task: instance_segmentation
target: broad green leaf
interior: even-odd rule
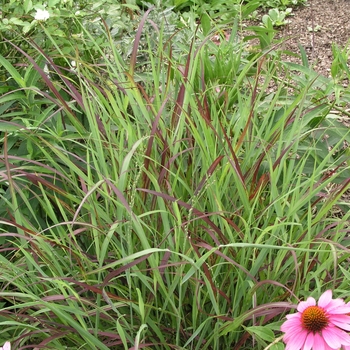
[[[208,35],[211,29],[211,20],[208,14],[206,13],[204,13],[201,18],[201,23],[203,31],[203,33],[206,37]]]
[[[25,87],[26,85],[24,80],[15,67],[5,58],[1,55],[0,56],[0,65],[3,65],[4,67],[7,71],[10,74],[20,87]]]
[[[275,339],[274,334],[272,330],[266,327],[262,326],[250,326],[252,327],[247,327],[246,330],[251,334],[255,334],[262,339],[266,341],[271,342]]]
[[[25,13],[27,13],[33,9],[33,5],[32,0],[25,0],[23,4],[23,6]]]

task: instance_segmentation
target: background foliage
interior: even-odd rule
[[[284,316],[297,301],[333,288],[338,296],[348,299],[349,259],[349,203],[343,197],[349,187],[349,129],[338,120],[349,100],[349,93],[343,86],[345,51],[334,47],[334,64],[331,78],[319,76],[308,65],[305,53],[301,48],[301,64],[289,63],[275,38],[273,23],[245,27],[244,21],[263,5],[258,1],[243,3],[191,1],[170,3],[148,2],[83,1],[77,2],[52,0],[46,3],[27,1],[20,7],[17,1],[2,3],[0,74],[1,151],[0,158],[0,269],[0,304],[1,341],[10,340],[15,348],[33,347],[63,349],[283,349],[279,329]],[[51,16],[46,22],[33,19],[37,9],[47,9]],[[293,3],[268,4],[282,11]]]

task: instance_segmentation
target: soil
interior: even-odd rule
[[[308,0],[305,6],[295,7],[292,12],[292,16],[286,17],[290,22],[280,30],[279,37],[284,38],[288,38],[284,45],[286,49],[296,53],[300,53],[299,44],[303,46],[307,54],[310,64],[316,71],[325,76],[330,76],[330,70],[333,59],[332,46],[335,43],[339,48],[343,49],[348,47],[350,42],[350,0]]]
[[[331,78],[331,67],[334,59],[333,48],[336,44],[335,52],[344,51],[348,67],[350,70],[350,0],[307,0],[306,5],[293,8],[291,16],[287,16],[288,24],[280,28],[276,36],[282,43],[281,49],[295,53],[295,56],[289,55],[282,56],[284,60],[301,64],[300,51],[300,46],[304,47],[308,60],[309,66],[321,75]],[[350,105],[347,104],[344,110],[344,116],[339,110],[333,113],[339,115],[339,119],[345,126],[350,127]],[[350,209],[342,209],[335,205],[332,209],[331,216],[334,217],[342,218]],[[264,13],[259,13],[259,18],[248,20],[243,23],[245,27],[261,25],[261,18]],[[348,188],[340,198],[344,205],[350,207],[350,188]],[[344,76],[341,82],[346,89],[349,85],[349,79]],[[221,36],[217,35],[212,38],[215,43],[219,45]],[[250,42],[252,48],[255,45],[259,46],[259,42],[255,39]],[[340,185],[330,184],[330,190],[345,184]],[[225,33],[226,40],[230,38],[230,33]],[[349,147],[348,143],[344,143],[344,147]],[[272,91],[277,87],[271,86]],[[254,34],[247,32],[248,35]]]
[[[310,66],[319,73],[327,77],[330,77],[331,66],[334,58],[332,47],[335,43],[339,49],[345,50],[350,53],[349,45],[350,43],[350,0],[308,0],[306,6],[298,7],[292,10],[293,17],[288,17],[289,22],[285,27],[281,29],[278,35],[281,38],[288,38],[284,44],[285,49],[300,54],[299,44],[303,46],[307,54]],[[342,200],[346,203],[350,203],[350,188],[342,195]],[[341,217],[347,213],[341,212],[337,212],[337,206],[334,206],[332,215]],[[347,118],[343,121],[345,125],[350,126],[349,119]],[[344,80],[343,85],[348,86],[348,80]]]
[[[283,41],[282,47],[286,50],[293,52],[300,56],[299,44],[304,48],[308,58],[309,64],[316,72],[327,77],[331,77],[331,67],[334,57],[332,50],[333,45],[337,45],[339,50],[346,50],[347,54],[346,57],[350,57],[350,0],[307,0],[306,5],[293,8],[292,15],[286,18],[290,22],[281,28],[276,36]],[[339,210],[338,206],[334,206],[331,216],[341,218],[347,213],[342,210]],[[342,195],[341,200],[346,203],[350,203],[350,188]],[[297,63],[301,63],[300,57],[294,57],[288,55],[286,59]],[[348,115],[342,121],[346,126],[350,127],[350,121]],[[348,87],[349,81],[344,78],[343,86]],[[350,70],[350,59],[348,59],[348,66]]]

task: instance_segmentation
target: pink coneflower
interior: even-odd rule
[[[320,296],[317,306],[315,299],[310,297],[305,301],[299,303],[297,308],[298,312],[287,316],[287,320],[282,324],[281,329],[285,334],[283,339],[286,344],[286,350],[330,350],[343,348],[344,349],[350,349],[350,336],[343,330],[350,331],[350,304],[346,304],[342,299],[332,299],[332,291],[328,290]]]

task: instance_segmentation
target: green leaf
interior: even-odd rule
[[[185,0],[175,0],[174,4],[175,4],[176,7],[182,6],[186,6],[190,4],[192,2]]]
[[[145,305],[143,300],[141,290],[140,292],[139,288],[136,288],[136,289],[138,296],[139,306],[139,310],[142,322],[144,323],[145,321]]]
[[[126,335],[124,331],[124,329],[121,325],[119,319],[117,319],[116,327],[117,327],[118,334],[123,344],[125,350],[127,350],[129,348],[128,345]]]
[[[10,18],[9,22],[12,24],[19,25],[21,26],[25,25],[25,22],[18,18],[14,17]]]
[[[211,28],[211,20],[207,13],[204,13],[201,18],[201,23],[203,31],[203,34],[206,36],[210,32]]]
[[[0,132],[13,132],[18,131],[18,130],[23,128],[22,126],[8,123],[6,122],[0,121]]]
[[[266,327],[262,326],[250,326],[252,327],[247,327],[246,329],[250,334],[254,334],[266,341],[271,342],[275,339],[274,334],[272,330]]]
[[[280,12],[276,9],[272,9],[269,11],[269,15],[271,19],[273,22],[281,19],[281,17],[282,17]]]
[[[343,266],[339,265],[338,266],[348,281],[350,281],[350,272],[342,267]]]
[[[27,13],[33,9],[33,5],[32,0],[25,0],[23,4],[23,6],[25,13]]]
[[[60,4],[60,0],[49,0],[48,3],[48,7],[55,7],[59,2]]]
[[[271,19],[269,15],[265,15],[262,17],[262,21],[265,27],[268,28],[272,29],[273,28],[273,24]]]
[[[52,34],[52,35],[60,37],[65,37],[67,36],[65,32],[59,29],[57,30],[55,30]]]
[[[25,22],[27,23],[23,26],[22,30],[23,34],[27,34],[31,29],[33,26],[31,23]]]
[[[10,62],[1,55],[0,56],[0,65],[3,65],[4,67],[7,71],[10,74],[20,87],[25,87],[26,85],[23,78],[22,77],[18,72],[11,64]]]
[[[303,66],[307,68],[309,68],[309,64],[307,55],[304,47],[300,44],[298,44],[298,45],[300,52],[301,57]]]

